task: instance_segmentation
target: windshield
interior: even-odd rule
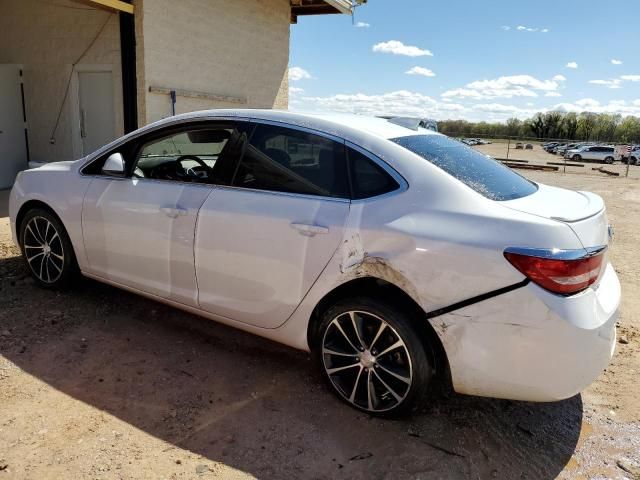
[[[537,185],[521,176],[499,162],[463,144],[448,137],[440,135],[413,135],[392,139],[393,142],[420,156],[462,182],[477,192],[490,199],[500,201],[511,200],[527,196],[537,191]]]

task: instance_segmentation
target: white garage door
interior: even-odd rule
[[[24,115],[22,101],[20,66],[15,65],[0,64],[0,189],[11,188],[18,172],[27,168],[27,151]]]

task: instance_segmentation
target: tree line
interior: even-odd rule
[[[526,120],[511,118],[504,123],[470,122],[463,120],[447,120],[438,122],[439,131],[449,136],[475,136],[499,138],[504,137],[513,137],[547,139],[561,139],[585,141],[626,143],[640,143],[640,118],[632,116],[623,117],[619,114],[599,114],[588,112],[581,113],[553,111],[544,113],[536,113],[533,117]]]

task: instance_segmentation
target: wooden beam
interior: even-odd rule
[[[134,6],[131,4],[121,0],[75,0],[83,3],[98,8],[105,9],[116,12],[122,12],[132,14],[134,14]]]
[[[177,96],[215,101],[229,103],[246,104],[247,100],[246,98],[200,92],[177,89],[173,89],[165,87],[150,86],[148,92],[153,93],[169,95],[173,90]]]

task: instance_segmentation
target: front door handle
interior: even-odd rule
[[[169,217],[174,219],[178,217],[178,216],[185,215],[187,214],[187,210],[182,208],[175,207],[161,207],[160,210],[162,212]]]
[[[299,231],[300,234],[311,237],[317,234],[325,234],[329,233],[329,228],[317,225],[313,225],[293,222],[289,225],[293,228]]]

